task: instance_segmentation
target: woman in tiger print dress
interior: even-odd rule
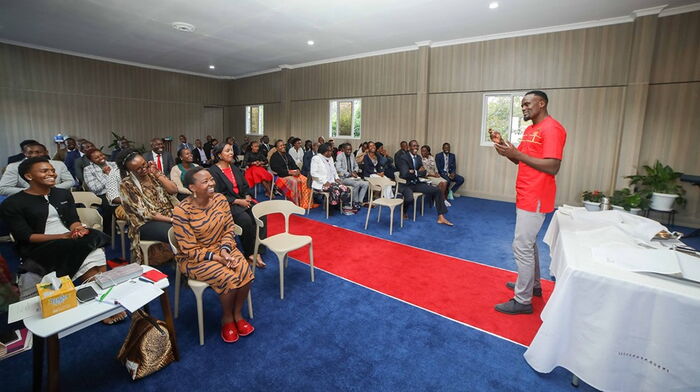
[[[241,311],[250,289],[254,276],[244,255],[237,249],[233,231],[233,221],[227,200],[223,195],[214,192],[215,183],[210,173],[199,166],[188,171],[184,177],[184,185],[193,193],[184,200],[173,210],[173,228],[180,250],[177,255],[180,271],[190,278],[208,283],[219,296],[222,306],[222,320],[221,337],[225,342],[232,343],[238,340],[239,336],[246,336],[253,332],[254,327],[243,318]]]

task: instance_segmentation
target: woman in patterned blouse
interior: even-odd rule
[[[168,232],[172,225],[172,211],[178,200],[171,196],[177,194],[177,186],[161,172],[157,168],[155,162],[147,162],[139,152],[134,150],[123,150],[117,157],[117,163],[119,168],[127,173],[120,186],[121,200],[126,213],[130,227],[128,234],[131,241],[132,262],[142,263],[143,255],[139,245],[140,239],[168,243]]]
[[[189,170],[184,177],[184,185],[193,193],[177,206],[173,213],[174,220],[173,227],[180,251],[176,254],[180,271],[190,278],[208,283],[219,296],[222,307],[222,320],[221,337],[225,342],[232,343],[238,340],[239,336],[247,336],[254,331],[253,326],[244,319],[241,312],[244,302],[248,295],[254,276],[245,257],[236,247],[233,230],[233,221],[226,197],[219,193],[215,193],[215,181],[208,171],[200,167]]]
[[[430,181],[432,185],[437,186],[443,194],[447,197],[447,181],[440,176],[438,172],[434,157],[432,156],[430,146],[425,145],[421,147],[421,155],[423,166],[426,168],[427,172],[426,178]],[[449,202],[445,201],[446,205],[449,207]]]

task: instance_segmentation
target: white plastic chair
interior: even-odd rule
[[[394,209],[398,206],[403,206],[403,199],[394,198],[392,199],[381,197],[375,200],[373,196],[374,191],[379,191],[380,193],[385,186],[393,186],[394,182],[385,177],[371,177],[367,179],[369,183],[369,187],[368,191],[370,200],[369,201],[365,225],[365,230],[367,230],[369,219],[372,209],[375,204],[378,208],[378,215],[377,222],[380,222],[381,212],[381,207],[384,206],[390,208],[390,236],[393,232],[393,223]],[[400,209],[400,226],[403,227],[403,214]]]
[[[425,215],[424,214],[424,204],[425,198],[423,192],[412,192],[413,194],[414,202],[413,221],[416,222],[416,213],[418,200],[420,197],[421,203],[421,216]],[[396,170],[395,174],[395,178],[397,184],[395,193],[399,193],[399,184],[406,184],[406,180],[400,178],[400,172]]]
[[[303,247],[309,244],[309,253],[311,281],[314,282],[314,272],[313,249],[312,239],[310,236],[289,234],[289,218],[291,214],[304,214],[304,209],[287,200],[271,200],[259,203],[253,206],[252,211],[256,221],[256,239],[253,256],[253,260],[257,259],[259,247],[263,245],[276,254],[279,262],[280,290],[280,298],[284,299],[284,269],[286,268],[288,260],[288,253]],[[260,229],[264,224],[261,219],[264,216],[277,213],[284,214],[285,228],[284,232],[270,236],[264,239],[260,239]],[[253,271],[255,271],[255,263],[253,263]]]
[[[84,208],[80,207],[76,209],[79,218],[81,223],[82,223],[89,228],[92,229],[103,231],[103,218],[96,209],[92,208]]]
[[[87,208],[96,208],[92,206],[98,207],[102,205],[102,199],[93,193],[88,191],[72,191],[72,195],[76,204],[83,204]]]
[[[196,302],[200,345],[204,345],[204,332],[203,309],[203,292],[210,286],[205,282],[192,279],[188,279],[188,285],[193,292]],[[174,317],[178,319],[179,313],[179,301],[181,273],[177,264],[174,272],[176,276],[175,291]],[[179,252],[179,247],[173,229],[171,228],[168,233],[169,242],[173,253],[177,255]],[[250,291],[247,299],[248,303],[248,313],[250,318],[253,319],[253,314],[252,295]],[[234,233],[241,236],[242,230],[239,225],[234,225]]]
[[[122,259],[126,259],[125,239],[126,231],[126,227],[129,221],[123,220],[118,220],[113,213],[112,224],[112,236],[111,240],[113,249],[115,244],[116,230],[117,225],[119,230],[121,245],[121,249]]]

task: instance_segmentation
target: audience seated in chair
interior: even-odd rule
[[[375,142],[369,142],[367,151],[363,159],[363,176],[365,179],[378,176],[384,177],[386,174],[385,168],[381,164],[383,157],[377,152],[377,148]],[[382,197],[390,199],[394,197],[393,192],[390,186],[385,186],[382,192]]]
[[[305,152],[302,147],[302,142],[300,138],[295,137],[290,141],[291,147],[288,152],[293,159],[297,167],[300,168],[303,166],[303,160]]]
[[[286,148],[283,140],[278,140],[275,146],[276,150],[271,156],[269,160],[271,170],[276,173],[279,177],[284,179],[288,191],[286,194],[287,198],[302,208],[306,209],[308,205],[311,191],[307,183],[307,177],[301,175],[300,170],[291,156],[286,152]]]
[[[25,145],[32,143],[39,143],[35,140],[31,139],[27,139],[27,140],[22,141],[19,146],[20,146],[20,151],[18,154],[9,156],[7,160],[8,165],[15,162],[19,162],[25,159],[26,155],[24,153],[24,149]]]
[[[0,215],[9,228],[17,243],[18,252],[22,260],[19,270],[20,275],[19,282],[22,299],[36,294],[36,285],[44,275],[54,271],[59,277],[68,275],[72,280],[86,281],[97,274],[106,270],[106,258],[102,247],[109,243],[109,237],[101,232],[83,227],[79,219],[71,192],[67,190],[54,187],[57,177],[55,169],[46,157],[33,157],[25,160],[19,165],[18,174],[30,184],[28,188],[7,198],[0,206]],[[103,321],[108,324],[123,320],[127,315],[123,312]]]
[[[432,156],[430,146],[425,145],[421,147],[421,156],[423,165],[426,169],[427,173],[426,178],[431,184],[437,187],[443,194],[446,199],[447,197],[447,189],[448,181],[442,178],[437,170],[437,168],[434,157]],[[450,206],[449,202],[445,201],[445,203],[448,207]]]
[[[397,170],[394,161],[386,150],[385,146],[380,142],[376,142],[375,144],[378,156],[380,160],[380,164],[384,171],[385,176],[391,179],[395,181],[394,174]]]
[[[262,183],[265,189],[265,196],[271,198],[273,176],[267,169],[268,161],[265,155],[260,150],[260,144],[258,141],[254,141],[248,144],[248,150],[245,154],[244,161],[247,168],[245,171],[245,178],[250,188],[254,188],[257,184]],[[282,179],[278,178],[275,183],[276,186],[284,192],[286,188],[286,185]]]
[[[96,148],[92,142],[86,140],[82,140],[79,145],[80,157],[76,157],[73,163],[73,173],[75,178],[83,189],[86,189],[84,182],[84,168],[90,165],[90,159],[85,155],[87,151],[91,150]],[[66,163],[70,159],[70,155],[66,159]]]
[[[352,146],[349,142],[341,145],[341,152],[336,160],[335,167],[343,185],[352,186],[354,208],[358,209],[361,207],[367,193],[368,183],[360,178],[360,170],[352,154]]]
[[[168,231],[172,226],[172,211],[177,202],[174,196],[178,193],[177,186],[158,169],[155,162],[149,162],[136,150],[124,150],[118,156],[117,162],[119,169],[127,173],[120,186],[121,200],[128,219],[130,229],[128,233],[131,241],[131,262],[143,263],[144,258],[140,245],[140,240],[156,241],[168,244]]]
[[[218,295],[222,306],[221,337],[226,343],[232,343],[238,340],[240,336],[250,335],[254,330],[253,326],[244,319],[241,311],[254,277],[248,262],[245,257],[236,247],[233,230],[233,220],[226,197],[219,193],[215,193],[215,181],[209,172],[200,166],[188,171],[184,177],[184,184],[192,193],[176,207],[173,213],[174,220],[173,227],[180,250],[177,255],[179,270],[189,278],[207,283]]]
[[[427,183],[427,180],[421,181],[427,174],[427,170],[423,167],[422,160],[418,154],[418,145],[417,141],[413,140],[409,144],[409,151],[400,156],[398,163],[400,176],[407,183],[399,185],[399,192],[403,194],[404,202],[404,211],[407,211],[414,201],[413,196],[413,192],[420,192],[429,197],[431,201],[435,202],[438,216],[437,223],[451,226],[454,225],[443,216],[447,213],[444,196],[437,188]],[[430,201],[428,205],[433,204]]]
[[[215,180],[215,191],[224,195],[227,199],[234,222],[242,228],[243,232],[240,238],[242,243],[243,253],[246,258],[251,258],[254,250],[256,234],[256,224],[252,214],[251,208],[257,201],[253,199],[252,191],[249,187],[244,175],[238,167],[233,164],[233,150],[231,146],[227,144],[223,144],[217,146],[212,149],[212,157],[216,163],[207,169]],[[254,261],[258,267],[263,267],[266,265],[258,254],[258,259]],[[265,238],[266,227],[261,233],[261,238]]]
[[[335,167],[332,157],[333,150],[330,144],[326,143],[319,146],[318,154],[312,158],[311,167],[312,186],[314,190],[325,192],[329,193],[329,203],[334,206],[341,204],[349,205],[351,196],[350,189],[346,186],[342,184]]]
[[[300,173],[306,177],[310,177],[310,171],[311,161],[313,157],[317,154],[319,144],[316,141],[310,144],[310,149],[305,152],[303,160],[303,165]]]
[[[191,194],[189,190],[183,184],[185,173],[191,169],[200,166],[194,163],[194,157],[190,149],[182,148],[177,152],[176,165],[170,170],[170,178],[177,187],[178,191],[177,196],[178,200],[182,200]],[[184,138],[184,135],[180,136]]]
[[[448,191],[456,192],[464,182],[464,178],[456,173],[456,156],[449,151],[451,147],[449,143],[444,143],[442,147],[442,153],[437,154],[435,158],[436,165],[439,173],[448,183]],[[450,185],[452,186],[450,190]]]
[[[22,161],[15,161],[7,166],[0,180],[0,195],[5,196],[9,196],[20,192],[29,187],[29,183],[22,178],[19,174],[18,169]],[[75,183],[73,177],[64,163],[59,161],[51,160],[50,163],[56,172],[57,177],[54,186],[61,189],[71,189]],[[48,153],[45,146],[37,142],[32,142],[24,144],[23,155],[24,159],[35,157],[48,157]]]
[[[94,149],[86,151],[86,155],[91,163],[84,168],[84,175],[85,185],[89,191],[97,195],[102,201],[100,208],[100,214],[103,219],[103,230],[106,234],[111,235],[112,219],[117,204],[120,204],[119,188],[121,181],[119,170],[115,162],[107,162],[105,156],[100,150]],[[91,206],[84,206],[89,208]]]
[[[156,169],[162,173],[167,176],[171,170],[174,165],[174,161],[170,152],[164,151],[164,144],[163,139],[159,138],[152,138],[151,141],[151,151],[147,152],[143,156],[145,160],[150,162],[154,162]]]

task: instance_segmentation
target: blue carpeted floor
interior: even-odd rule
[[[128,322],[115,326],[96,325],[61,339],[61,385],[64,390],[201,390],[222,388],[279,391],[369,390],[374,391],[426,390],[485,391],[571,391],[570,373],[560,368],[545,376],[534,372],[523,359],[524,347],[411,306],[329,274],[317,271],[316,282],[311,284],[307,266],[291,260],[285,278],[285,300],[280,300],[277,263],[267,254],[268,269],[257,271],[253,294],[256,333],[231,345],[224,344],[218,336],[219,301],[210,289],[205,294],[205,345],[199,347],[194,297],[188,288],[181,289],[180,317],[175,322],[182,359],[161,371],[138,382],[129,381],[126,370],[114,359],[128,328]],[[455,199],[448,217],[458,226],[451,228],[434,224],[434,209],[426,208],[426,214],[388,236],[388,214],[382,214],[382,222],[371,221],[367,233],[410,245],[502,268],[514,269],[510,248],[514,219],[514,204],[470,198]],[[4,380],[2,390],[25,391],[31,388],[32,352],[27,352],[0,363],[0,379]],[[362,232],[366,210],[360,216],[333,216],[326,222]],[[543,276],[548,276],[548,251],[544,245],[540,250]],[[16,260],[7,244],[1,244],[0,251],[14,267]],[[157,300],[150,307],[156,317],[162,317]],[[311,213],[312,218],[327,221],[318,208]],[[167,266],[162,269],[172,275],[172,267]],[[696,239],[691,246],[700,246],[700,240]],[[579,391],[592,390],[583,384]],[[173,289],[171,285],[170,297],[173,304]],[[114,257],[118,252],[110,250],[109,254]]]

